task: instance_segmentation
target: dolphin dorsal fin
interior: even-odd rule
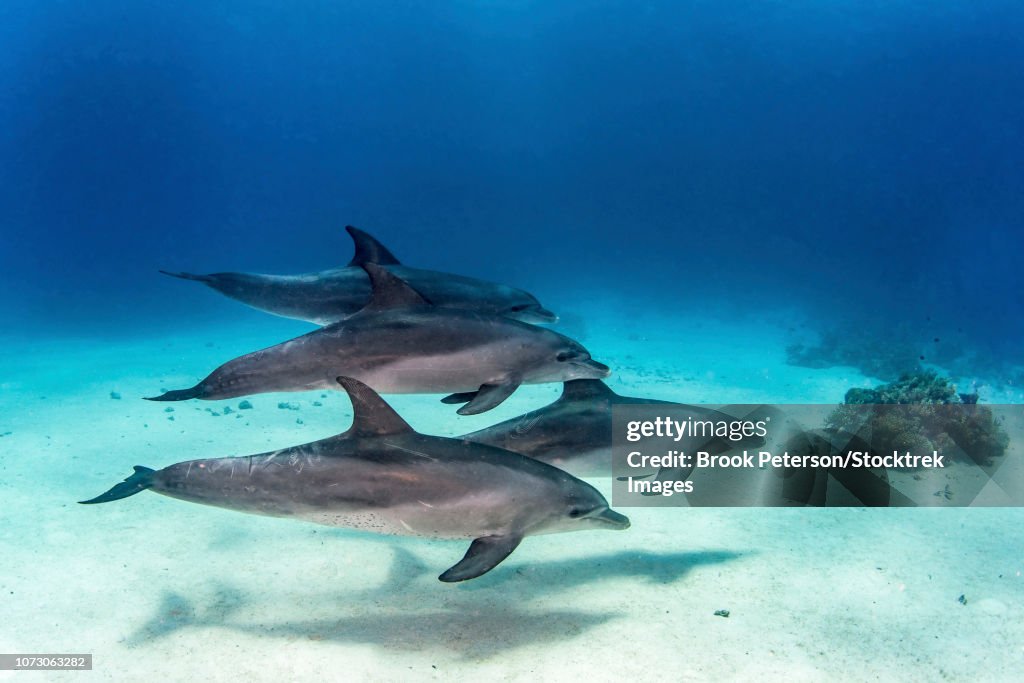
[[[399,308],[429,306],[433,304],[404,280],[390,272],[382,266],[372,263],[363,263],[362,267],[369,277],[371,286],[371,295],[369,301],[361,311],[378,311]]]
[[[400,265],[399,261],[387,248],[371,235],[350,225],[345,228],[353,240],[354,244],[354,254],[347,266],[360,266],[366,263],[375,263],[381,265]]]
[[[392,434],[410,433],[414,432],[411,426],[371,388],[359,381],[348,377],[337,377],[336,381],[343,387],[348,394],[353,407],[353,421],[345,436],[376,436]]]
[[[563,392],[559,400],[569,401],[573,401],[593,399],[605,399],[617,396],[602,380],[596,379],[580,379],[564,382]]]

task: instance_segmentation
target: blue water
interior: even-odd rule
[[[691,2],[518,2],[126,3],[101,0],[88,5],[11,0],[0,9],[0,165],[2,305],[21,326],[60,334],[70,326],[98,333],[114,327],[162,328],[234,310],[157,276],[156,268],[293,272],[325,268],[348,261],[347,222],[375,232],[407,263],[516,283],[536,292],[616,290],[643,306],[764,308],[785,303],[822,316],[853,315],[874,323],[874,336],[894,322],[912,320],[927,338],[963,328],[973,344],[1010,354],[1024,338],[1024,311],[1018,261],[1024,234],[1024,88],[1016,73],[1024,62],[1024,11],[1014,2]]]

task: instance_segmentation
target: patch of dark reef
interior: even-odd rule
[[[990,408],[979,405],[977,393],[961,394],[950,380],[931,371],[903,375],[898,381],[880,385],[873,389],[854,388],[847,391],[843,404],[837,407],[825,421],[828,427],[860,434],[881,452],[900,451],[949,453],[955,461],[959,455],[978,465],[989,466],[998,458],[1004,455],[1009,443],[1009,437]],[[894,405],[904,406],[893,410]]]
[[[987,383],[998,386],[1024,386],[1024,370],[1016,354],[1007,355],[994,340],[979,339],[977,334],[971,336],[962,328],[942,329],[927,320],[915,325],[905,321],[895,325],[851,319],[813,330],[814,338],[795,341],[785,348],[787,363],[794,366],[813,368],[851,366],[868,376],[891,382],[909,374],[920,373],[926,365],[937,366],[953,376],[981,378]]]
[[[787,363],[794,366],[813,368],[825,368],[837,366],[853,366],[868,376],[886,380],[895,379],[907,373],[919,372],[921,368],[921,352],[918,346],[902,335],[894,339],[873,336],[838,327],[834,327],[821,332],[818,342],[809,344],[795,343],[786,347]]]

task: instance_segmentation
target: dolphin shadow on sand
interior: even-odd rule
[[[654,553],[625,551],[598,556],[523,565],[511,573],[482,578],[474,585],[462,584],[455,590],[437,592],[430,569],[408,550],[396,547],[388,580],[370,589],[325,596],[323,612],[342,615],[275,621],[245,615],[265,612],[236,589],[219,582],[211,583],[215,598],[200,605],[181,595],[166,590],[154,615],[126,640],[128,647],[143,647],[185,628],[222,628],[253,636],[374,645],[411,652],[438,651],[469,660],[484,660],[503,652],[535,644],[571,640],[620,616],[614,612],[543,608],[543,601],[531,608],[529,601],[564,589],[583,590],[588,583],[632,577],[658,584],[674,584],[698,566],[728,562],[743,555],[728,551],[681,553]],[[350,613],[353,604],[378,606],[370,612]]]
[[[621,551],[616,553],[595,557],[586,557],[540,563],[532,563],[509,567],[513,571],[484,577],[475,584],[463,584],[459,590],[484,591],[497,587],[514,592],[524,599],[576,588],[582,583],[600,582],[618,579],[642,579],[649,583],[665,585],[675,583],[700,566],[717,564],[741,558],[745,553],[726,551],[658,553],[631,551]]]
[[[469,660],[483,660],[502,652],[534,644],[571,638],[613,619],[616,614],[561,610],[529,610],[518,607],[506,600],[485,609],[462,607],[428,608],[418,612],[405,609],[381,608],[353,615],[268,623],[260,618],[245,620],[228,614],[223,617],[190,606],[181,596],[169,593],[164,595],[158,614],[128,640],[129,645],[140,646],[186,627],[217,627],[252,636],[373,645],[410,652],[425,651],[446,652]],[[177,614],[170,626],[166,626],[165,609]]]

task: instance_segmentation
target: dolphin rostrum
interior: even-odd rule
[[[549,405],[484,429],[464,435],[460,438],[513,451],[562,468],[576,476],[610,476],[612,472],[613,422],[612,410],[615,405],[640,404],[669,405],[684,408],[697,420],[732,420],[731,416],[709,408],[649,399],[621,396],[598,379],[582,379],[565,382],[561,397]],[[713,437],[684,440],[672,446],[684,451],[701,450],[714,454],[727,451],[733,448],[755,448],[764,444],[764,438],[754,436],[735,442]],[[681,479],[687,474],[676,470],[661,470],[658,479]]]
[[[82,503],[91,504],[118,500],[147,489],[179,499],[256,514],[301,519],[325,525],[360,529],[379,533],[457,539],[474,539],[463,559],[438,577],[450,583],[475,578],[498,566],[528,535],[601,528],[624,529],[630,525],[628,518],[610,509],[606,499],[589,484],[545,463],[487,445],[416,433],[375,391],[351,378],[337,377],[353,404],[353,423],[347,432],[315,442],[258,455],[185,461],[156,471],[136,465],[134,474],[101,495]]]
[[[355,255],[346,267],[298,275],[272,275],[228,272],[207,274],[159,271],[174,277],[201,282],[225,295],[255,308],[281,316],[324,325],[339,321],[363,308],[370,297],[370,284],[361,266],[366,263],[381,265],[409,283],[436,305],[503,315],[531,323],[554,323],[558,317],[543,307],[534,296],[520,289],[468,277],[401,265],[388,249],[369,234],[352,226],[346,226],[355,244]]]
[[[591,359],[590,353],[576,341],[550,330],[497,315],[435,306],[397,276],[377,264],[364,263],[373,287],[370,302],[359,312],[346,319],[269,348],[250,353],[223,364],[193,388],[170,391],[150,400],[173,401],[195,398],[213,400],[258,393],[334,389],[336,375],[353,376],[382,393],[456,393],[466,405],[457,411],[464,415],[481,413],[501,403],[521,384],[565,381],[570,379],[607,377],[608,367]]]

